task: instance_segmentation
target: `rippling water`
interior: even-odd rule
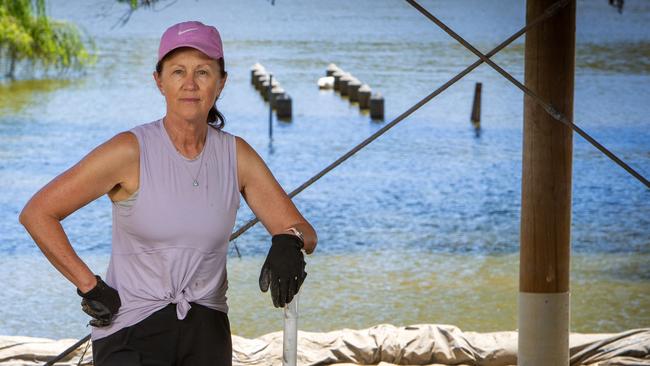
[[[0,288],[5,295],[0,312],[0,333],[56,337],[79,337],[88,332],[73,288],[52,268],[17,221],[19,211],[34,192],[113,134],[161,117],[165,107],[151,78],[159,35],[173,22],[195,18],[218,26],[223,36],[229,78],[219,106],[227,118],[225,129],[246,139],[260,153],[285,189],[292,190],[387,122],[375,122],[337,94],[317,90],[316,83],[330,61],[339,64],[386,97],[386,121],[393,119],[476,59],[403,1],[276,1],[275,7],[262,0],[223,3],[187,0],[174,3],[164,10],[136,12],[124,27],[111,28],[125,9],[111,2],[50,1],[50,15],[80,24],[96,39],[99,63],[71,80],[22,81],[0,84]],[[516,328],[523,98],[520,91],[487,66],[481,66],[299,196],[294,201],[319,232],[320,242],[316,255],[309,258],[308,277],[301,300],[301,329],[323,330],[379,324],[446,323],[481,332]],[[572,331],[609,332],[650,325],[650,192],[576,134],[574,144],[572,236]],[[579,1],[578,6],[574,121],[648,178],[650,171],[650,124],[648,109],[650,73],[650,3],[629,1],[622,16],[604,2]],[[236,241],[244,258],[229,261],[231,322],[235,333],[249,337],[280,329],[282,316],[255,286],[270,239],[261,227],[256,227]],[[441,1],[422,4],[484,52],[523,26],[525,10],[520,1]],[[62,222],[74,247],[94,271],[104,273],[110,251],[110,202],[102,196]],[[255,61],[266,65],[293,98],[293,122],[274,122],[274,143],[268,144],[268,108],[249,83],[249,68]],[[523,81],[523,43],[522,39],[493,58],[503,67]],[[469,119],[475,82],[483,82],[482,135],[475,138]],[[244,204],[238,215],[238,226],[253,216]]]

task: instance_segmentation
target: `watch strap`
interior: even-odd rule
[[[294,227],[291,227],[284,231],[286,231],[291,233],[299,238],[301,243],[301,249],[304,248],[304,238],[303,234],[299,230]]]

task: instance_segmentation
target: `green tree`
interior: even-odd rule
[[[146,8],[155,6],[159,0],[117,0],[118,3],[129,3],[129,10],[119,19],[118,24],[124,25],[128,22],[132,14],[139,8],[144,7]],[[176,0],[173,0],[168,6],[176,2]]]
[[[69,23],[48,18],[45,13],[45,0],[0,0],[0,60],[4,66],[6,77],[13,79],[15,75],[17,63],[22,61],[46,69],[54,67],[61,71],[72,68],[78,69],[94,62],[96,58],[89,53],[88,48],[95,49],[91,39],[84,41],[81,33],[75,25]]]
[[[157,0],[117,0],[118,2],[123,3],[129,3],[131,9],[136,9],[140,6],[150,6],[154,4]]]

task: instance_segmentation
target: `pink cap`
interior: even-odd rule
[[[176,24],[167,29],[161,37],[158,55],[159,62],[166,54],[175,49],[181,47],[191,47],[199,50],[211,58],[216,59],[223,57],[223,50],[221,38],[217,29],[212,26],[207,26],[200,22],[196,21],[189,21]]]

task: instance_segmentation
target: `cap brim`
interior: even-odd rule
[[[163,56],[159,58],[158,62],[171,52],[179,48],[186,47],[193,48],[200,51],[209,58],[214,59],[219,59],[213,57],[203,48],[194,44],[183,43],[183,44],[176,45],[175,47],[167,51]],[[222,57],[224,56],[219,56]]]

